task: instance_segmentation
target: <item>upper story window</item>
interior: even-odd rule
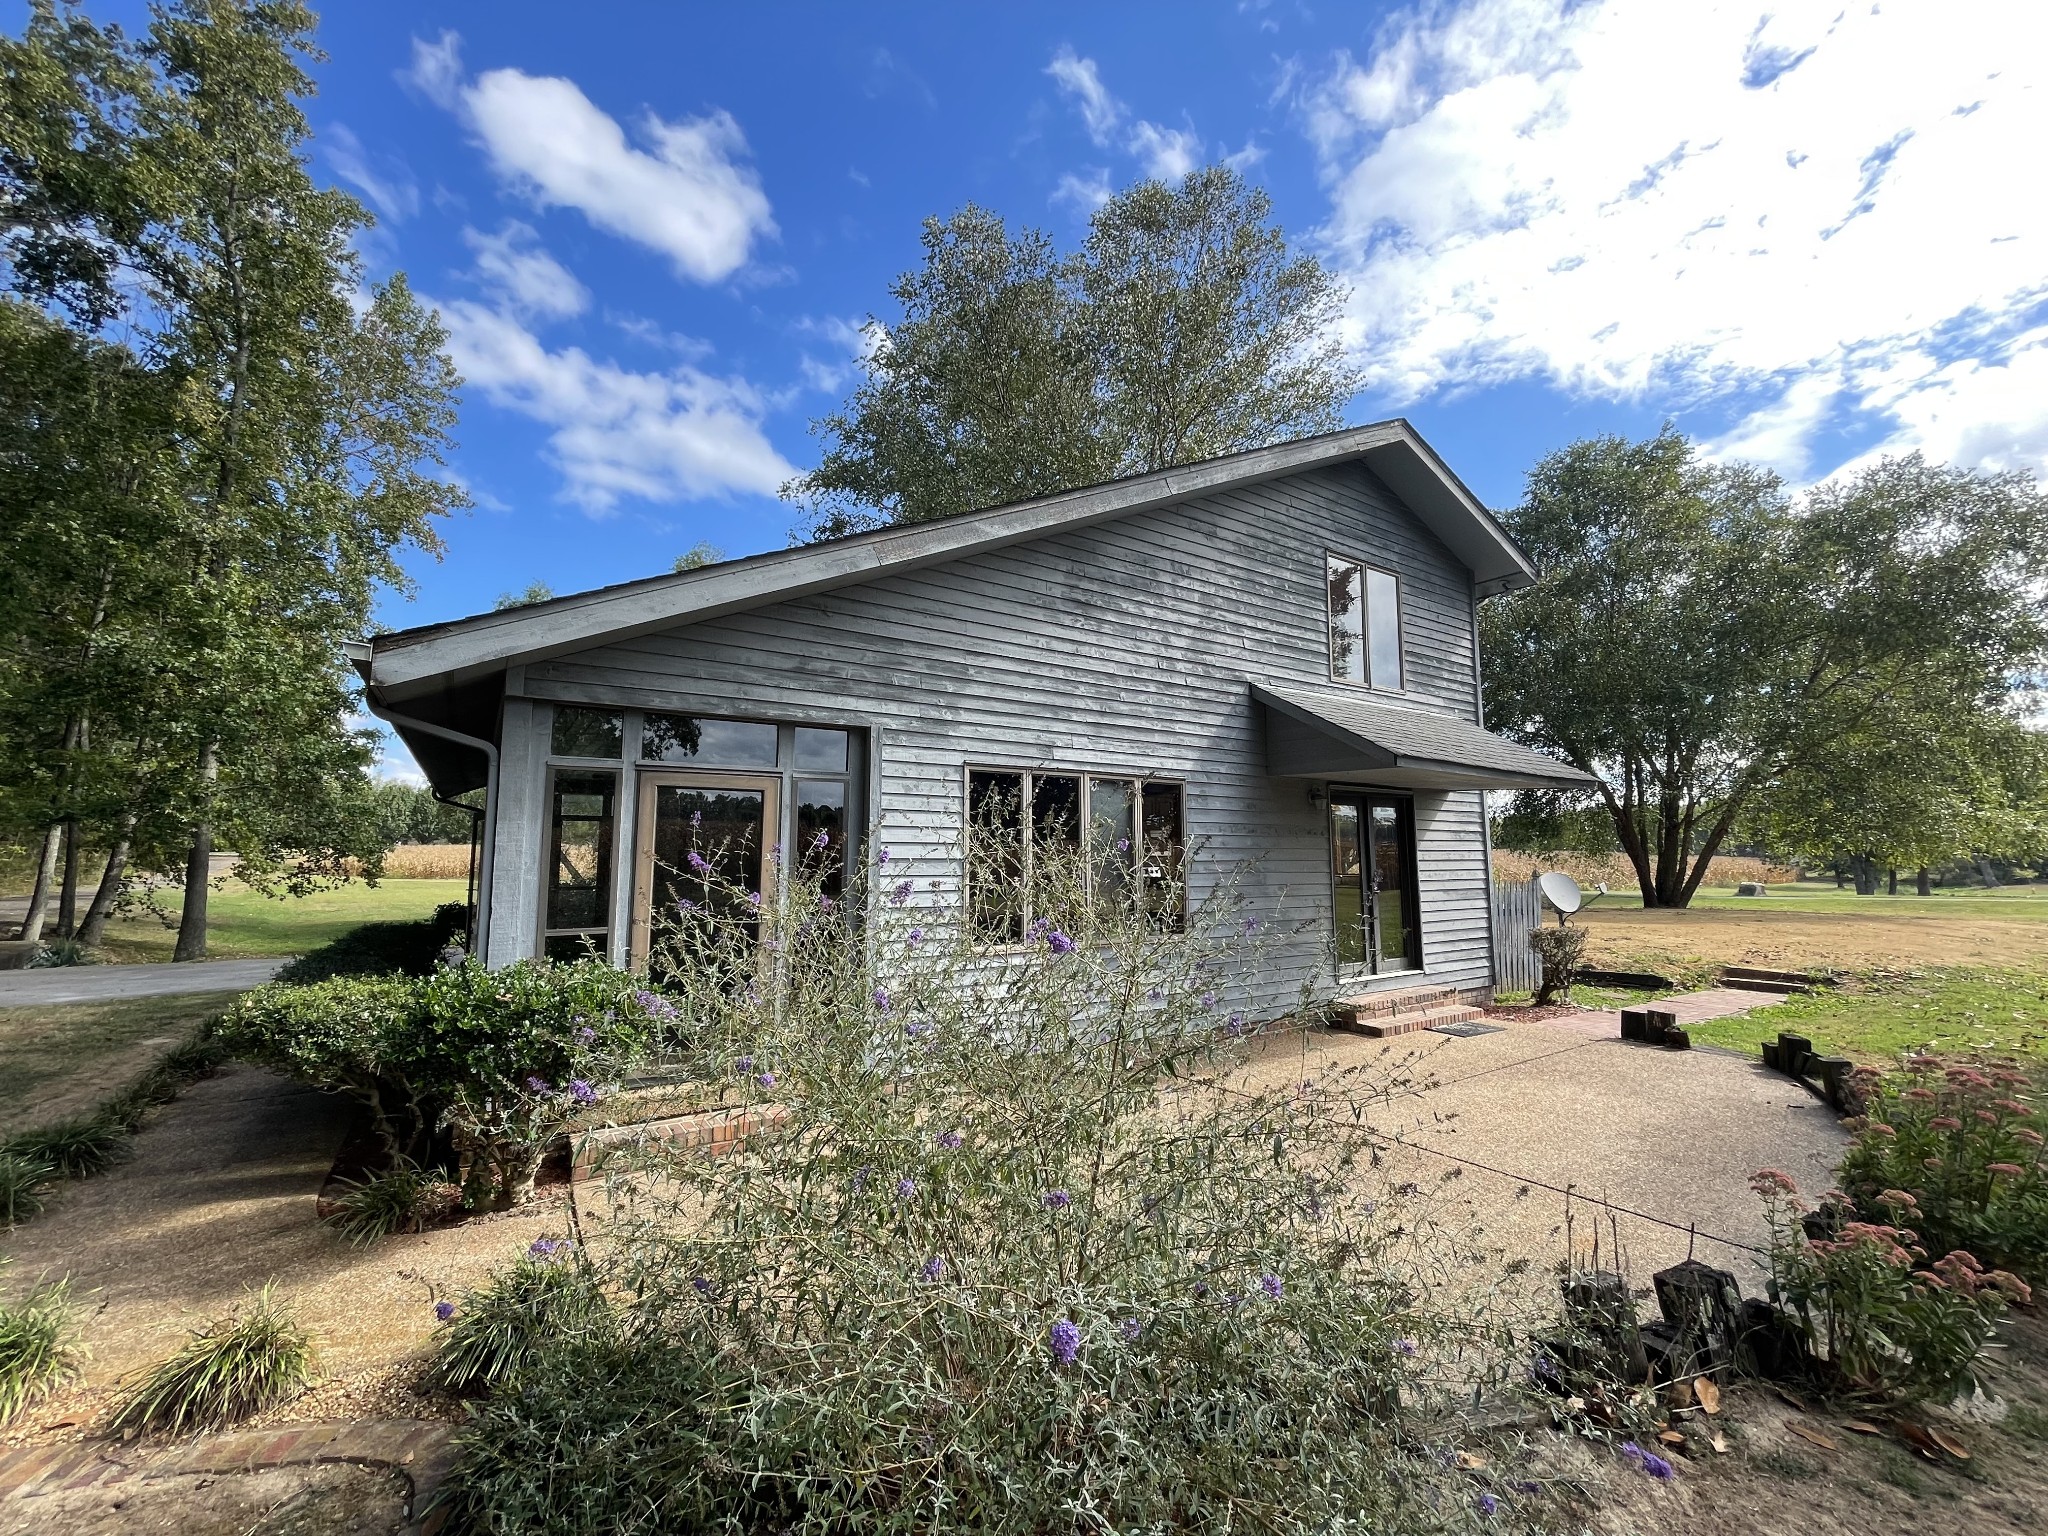
[[[1334,680],[1366,684],[1376,688],[1397,691],[1403,687],[1399,583],[1395,575],[1334,555],[1327,557],[1327,573],[1330,674]]]

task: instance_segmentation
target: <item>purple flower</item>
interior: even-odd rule
[[[1397,1353],[1405,1357],[1412,1358],[1418,1354],[1418,1347],[1412,1339],[1403,1338],[1394,1341],[1393,1347]]]
[[[826,831],[820,830],[815,836],[812,842],[813,851],[822,852],[830,845],[830,834]]]
[[[587,1105],[596,1103],[599,1097],[598,1093],[590,1083],[582,1079],[573,1079],[569,1085],[569,1093],[576,1104]]]
[[[1192,1288],[1192,1295],[1198,1300],[1206,1298],[1210,1289],[1206,1282],[1197,1281]]]
[[[890,895],[891,904],[899,907],[907,903],[912,893],[912,883],[908,881],[902,881],[895,886]]]
[[[1116,845],[1116,850],[1120,853],[1129,851],[1131,846],[1129,838],[1118,838]]]
[[[552,1259],[569,1245],[565,1242],[545,1237],[535,1239],[530,1245],[528,1252],[530,1257],[541,1259]]]
[[[871,1169],[868,1165],[863,1165],[855,1171],[851,1182],[852,1192],[857,1195],[864,1192]]]
[[[1052,954],[1059,955],[1070,953],[1076,948],[1075,941],[1061,930],[1054,928],[1046,933],[1045,941]]]
[[[746,896],[746,899],[750,905],[756,907],[760,906],[762,899],[761,893],[757,891],[749,891]]]
[[[1200,1003],[1203,1008],[1208,1009],[1215,1007],[1217,999],[1213,990],[1202,994],[1200,998]]]
[[[692,1279],[692,1285],[699,1295],[708,1297],[712,1290],[712,1283],[707,1277],[699,1276]]]
[[[1253,916],[1248,916],[1243,919],[1243,931],[1247,934],[1255,932],[1259,926],[1259,919]]]
[[[1677,1471],[1673,1464],[1657,1453],[1645,1450],[1632,1440],[1620,1446],[1620,1453],[1624,1459],[1658,1481],[1668,1482],[1676,1479]]]
[[[576,1031],[576,1038],[580,1043],[587,1044],[594,1042],[596,1035],[594,1029],[586,1025]]]
[[[1146,997],[1149,1002],[1156,1004],[1162,1002],[1164,998],[1164,992],[1156,986],[1147,990]]]
[[[1128,1342],[1137,1342],[1143,1335],[1143,1324],[1137,1318],[1126,1318],[1120,1325],[1121,1336]]]
[[[935,1139],[938,1146],[947,1150],[957,1150],[963,1145],[963,1138],[960,1132],[954,1130],[939,1134]]]
[[[907,944],[914,946],[921,942],[925,936],[925,930],[921,927],[913,927],[907,935]]]
[[[905,1025],[905,1034],[913,1038],[917,1038],[932,1033],[936,1027],[933,1023],[926,1021],[913,1021]]]
[[[1476,1500],[1476,1507],[1483,1516],[1492,1517],[1497,1513],[1499,1506],[1499,1501],[1493,1494],[1481,1493]]]
[[[712,864],[693,848],[686,855],[687,866],[694,872],[701,875],[710,873],[712,869]]]
[[[883,847],[877,850],[877,867],[886,867],[891,859],[889,848]]]
[[[1049,1346],[1058,1367],[1072,1366],[1078,1357],[1081,1341],[1081,1334],[1077,1325],[1070,1320],[1061,1318],[1052,1325],[1049,1335]]]
[[[1277,1300],[1281,1299],[1284,1293],[1283,1281],[1276,1275],[1268,1274],[1261,1277],[1258,1283],[1260,1290],[1266,1294],[1270,1299]]]
[[[752,1072],[755,1062],[754,1056],[747,1055],[739,1058],[735,1063],[735,1070],[742,1074],[748,1074]]]
[[[1046,1192],[1042,1197],[1042,1203],[1048,1211],[1063,1211],[1072,1205],[1072,1196],[1064,1189],[1054,1189]]]
[[[763,1089],[773,1089],[777,1083],[777,1075],[772,1071],[764,1071],[758,1075],[757,1081]]]
[[[1245,1015],[1241,1013],[1232,1013],[1226,1022],[1225,1031],[1229,1037],[1236,1038],[1243,1033],[1245,1026]]]
[[[683,914],[696,910],[696,903],[688,898],[677,898],[676,907],[679,914]]]
[[[916,1184],[909,1176],[900,1177],[895,1188],[899,1198],[906,1199],[912,1198],[916,1193]]]
[[[925,1281],[935,1282],[942,1278],[945,1267],[943,1259],[938,1256],[933,1256],[927,1260],[921,1268],[920,1275]]]
[[[445,1323],[449,1321],[454,1317],[456,1310],[454,1304],[445,1300],[435,1302],[434,1310],[438,1321]]]
[[[549,1084],[544,1079],[530,1074],[526,1079],[526,1085],[529,1090],[538,1094],[548,1094],[552,1092]]]
[[[701,809],[691,812],[690,823],[692,827],[700,827],[702,822],[702,814]]]
[[[885,1014],[890,1010],[891,1003],[889,994],[885,988],[877,987],[873,993],[873,1002],[878,1011]]]

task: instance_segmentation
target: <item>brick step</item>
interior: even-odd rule
[[[1457,990],[1446,987],[1418,987],[1405,989],[1370,992],[1336,1000],[1332,1009],[1357,1019],[1420,1011],[1430,1008],[1455,1004],[1460,1001]]]
[[[1384,1038],[1429,1029],[1439,1025],[1468,1022],[1484,1017],[1483,1010],[1474,1006],[1459,1004],[1447,1004],[1435,1008],[1357,1019],[1337,1026],[1369,1037]]]

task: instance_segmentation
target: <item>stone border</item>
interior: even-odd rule
[[[393,1420],[319,1423],[206,1435],[181,1445],[156,1446],[108,1441],[70,1441],[0,1453],[0,1503],[31,1500],[42,1495],[177,1476],[239,1473],[327,1464],[349,1464],[394,1471],[408,1480],[404,1519],[414,1522],[454,1462],[453,1425],[440,1421]]]

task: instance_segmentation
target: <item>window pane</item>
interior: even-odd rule
[[[1134,823],[1137,807],[1137,787],[1134,781],[1090,778],[1088,789],[1089,827],[1088,835],[1089,865],[1096,910],[1109,917],[1127,911],[1136,885],[1137,851]]]
[[[1330,653],[1330,672],[1333,679],[1360,682],[1365,681],[1364,609],[1361,566],[1330,557],[1327,562]]]
[[[977,938],[987,942],[1017,942],[1024,934],[1023,871],[1023,779],[1021,774],[976,772],[969,774],[968,796],[967,877],[971,926]]]
[[[1178,931],[1185,921],[1184,853],[1184,811],[1181,785],[1147,782],[1142,791],[1143,896],[1149,920],[1161,931]]]
[[[550,930],[609,928],[616,774],[558,772],[554,777],[550,865],[547,878],[545,927]]]
[[[657,975],[688,964],[736,982],[753,966],[763,879],[765,796],[761,790],[702,788],[664,783],[657,788],[654,799],[652,898],[651,920],[656,951],[650,966]]]
[[[795,742],[795,767],[800,771],[828,773],[844,773],[848,765],[848,732],[840,729],[797,727],[794,732]]]
[[[1373,868],[1372,880],[1378,936],[1377,968],[1384,970],[1405,968],[1414,950],[1412,926],[1414,917],[1408,873],[1410,865],[1407,824],[1397,805],[1384,802],[1374,802],[1369,805]]]
[[[1332,858],[1332,882],[1336,961],[1339,966],[1364,965],[1366,956],[1361,815],[1357,802],[1333,799],[1330,806]]]
[[[1045,921],[1070,930],[1081,909],[1084,886],[1081,835],[1081,779],[1073,775],[1032,775],[1032,860],[1030,905],[1032,922]]]
[[[597,758],[619,758],[622,745],[622,713],[558,705],[554,709],[552,732],[552,750],[555,755]]]
[[[1367,573],[1367,609],[1370,625],[1371,686],[1398,691],[1403,686],[1398,581],[1392,574],[1370,569]]]
[[[645,717],[640,754],[643,760],[725,767],[775,767],[777,760],[777,728],[771,723],[650,713]]]
[[[821,892],[836,899],[842,893],[847,850],[846,809],[846,785],[838,781],[799,780],[796,785],[798,867],[806,872],[817,871]]]

